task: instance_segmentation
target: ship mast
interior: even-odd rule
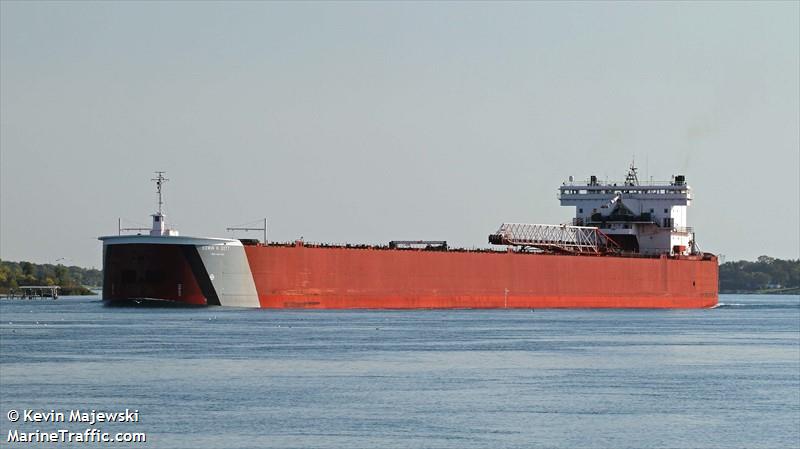
[[[163,183],[170,180],[164,177],[165,171],[156,171],[156,178],[152,178],[151,181],[156,181],[158,200],[158,210],[157,214],[161,216],[163,215],[162,210],[163,203],[162,196],[162,187]]]
[[[630,165],[628,173],[625,180],[625,185],[630,186],[635,186],[639,185],[638,175],[637,173],[638,169],[635,166],[635,162],[632,161]]]
[[[156,177],[151,179],[151,180],[156,182],[158,201],[158,211],[152,215],[153,220],[152,223],[152,227],[150,231],[150,236],[177,236],[178,234],[177,230],[166,228],[165,217],[163,213],[163,198],[162,189],[164,182],[169,180],[164,176],[166,172],[162,171],[155,171]]]

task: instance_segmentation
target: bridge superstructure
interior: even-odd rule
[[[684,255],[696,252],[693,229],[687,226],[687,209],[692,200],[692,192],[683,175],[674,175],[670,181],[656,182],[639,182],[638,170],[632,162],[624,182],[600,182],[596,175],[579,184],[571,179],[560,186],[558,196],[562,206],[574,206],[576,211],[572,225],[595,227],[620,245],[624,251],[648,255],[661,254]]]

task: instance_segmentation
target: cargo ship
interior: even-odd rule
[[[639,182],[637,169],[632,163],[623,182],[600,182],[595,175],[580,183],[570,177],[557,190],[561,205],[575,208],[575,217],[567,224],[504,223],[487,238],[491,245],[484,249],[450,248],[446,241],[394,240],[385,245],[344,245],[309,243],[302,240],[280,243],[267,241],[265,219],[263,240],[182,236],[167,225],[163,211],[162,187],[167,180],[162,171],[155,174],[158,209],[152,216],[152,227],[133,234],[103,236],[103,300],[111,302],[164,302],[187,305],[309,309],[572,308],[709,308],[718,303],[718,264],[716,255],[699,251],[693,229],[687,226],[687,210],[693,196],[684,176],[675,174],[669,182]]]

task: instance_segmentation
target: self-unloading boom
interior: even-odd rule
[[[497,245],[508,245],[526,248],[535,248],[545,251],[553,252],[591,254],[600,254],[615,253],[619,251],[619,246],[605,234],[596,227],[538,224],[510,223],[503,223],[496,233],[489,235],[489,243]]]

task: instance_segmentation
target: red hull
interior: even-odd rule
[[[718,268],[716,258],[637,258],[456,251],[392,250],[294,246],[246,246],[245,251],[253,274],[261,308],[305,308],[328,309],[367,308],[407,309],[428,308],[703,308],[715,306],[718,300]]]
[[[378,248],[352,248],[296,245],[247,246],[237,245],[224,252],[212,246],[173,243],[174,239],[168,238],[149,243],[132,240],[106,244],[104,298],[108,300],[164,300],[197,305],[207,304],[270,308],[351,309],[356,308],[391,309],[448,308],[703,308],[715,306],[718,300],[718,266],[715,256],[644,258],[640,257],[556,255],[513,252],[405,250]]]

